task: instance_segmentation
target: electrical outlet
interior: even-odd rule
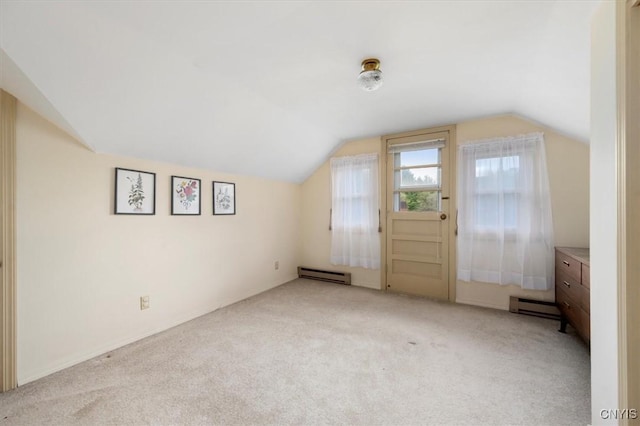
[[[149,296],[141,296],[140,299],[140,309],[143,310],[148,309],[150,306]]]
[[[275,261],[274,264],[274,268],[275,270],[279,270],[279,261]]]

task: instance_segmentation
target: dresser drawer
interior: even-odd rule
[[[562,271],[574,280],[579,283],[581,282],[581,275],[582,263],[565,254],[560,252],[556,252],[556,271]]]
[[[585,290],[579,282],[568,274],[567,271],[557,267],[556,270],[556,286],[560,287],[561,290],[565,292],[568,298],[571,299],[577,303],[582,304],[583,294]]]
[[[588,314],[590,314],[590,290],[587,288],[582,287],[581,302],[581,308]]]
[[[562,314],[574,328],[580,332],[583,330],[582,323],[583,319],[580,312],[581,310],[580,306],[580,302],[570,298],[565,291],[558,287],[556,290],[556,303]]]
[[[581,309],[580,312],[581,322],[579,332],[587,342],[588,344],[590,340],[590,316],[588,313]]]
[[[588,343],[590,342],[590,281],[589,248],[567,247],[556,247],[555,258],[555,285],[556,303],[561,315],[561,326],[560,331],[564,332],[568,323],[582,339]]]
[[[590,266],[585,264],[582,264],[581,273],[582,284],[587,288],[590,288]]]

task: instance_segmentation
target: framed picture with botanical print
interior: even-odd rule
[[[115,193],[114,214],[155,215],[155,173],[121,168],[115,168]]]
[[[213,181],[213,215],[236,215],[235,189],[235,183],[219,182]]]
[[[171,215],[201,215],[201,180],[197,179],[177,176],[171,176]]]

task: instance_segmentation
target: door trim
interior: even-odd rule
[[[387,206],[387,187],[386,183],[387,169],[386,161],[387,151],[387,142],[392,139],[410,137],[428,133],[449,132],[450,155],[448,171],[449,175],[449,202],[451,223],[449,227],[449,267],[448,300],[455,303],[456,297],[456,284],[457,280],[456,267],[456,217],[455,212],[457,211],[456,192],[456,173],[457,151],[456,124],[409,131],[381,136],[381,154],[385,161],[380,160],[382,181],[381,188],[381,203],[383,216],[381,222],[384,226],[383,231],[383,239],[381,247],[385,248],[381,251],[382,255],[381,280],[381,290],[387,290],[387,264],[386,251],[388,235],[386,227],[389,210]]]
[[[616,19],[617,50],[616,54],[617,116],[617,144],[618,228],[618,364],[619,409],[640,409],[640,330],[637,326],[640,320],[640,313],[637,308],[640,304],[640,291],[637,287],[640,271],[634,266],[640,253],[639,228],[635,219],[640,212],[640,202],[634,195],[640,191],[640,174],[638,170],[640,163],[640,155],[635,144],[640,137],[640,126],[637,121],[637,117],[640,112],[640,84],[636,78],[640,73],[640,1],[635,0],[617,2]],[[635,421],[627,417],[620,420],[622,425],[629,424]]]
[[[16,98],[4,91],[0,90],[0,174],[0,185],[0,233],[1,237],[0,258],[0,288],[0,392],[4,392],[17,387],[17,370],[16,355],[17,351],[16,332],[16,234],[15,230],[16,168],[16,125],[17,103]]]

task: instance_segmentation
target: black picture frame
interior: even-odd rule
[[[115,215],[155,215],[156,193],[156,174],[152,172],[115,167],[114,213]]]
[[[192,178],[180,176],[171,176],[170,180],[171,202],[171,215],[201,215],[201,199],[202,193],[201,180],[196,178]]]
[[[213,215],[236,215],[236,202],[235,183],[214,181],[212,182],[213,198]]]

